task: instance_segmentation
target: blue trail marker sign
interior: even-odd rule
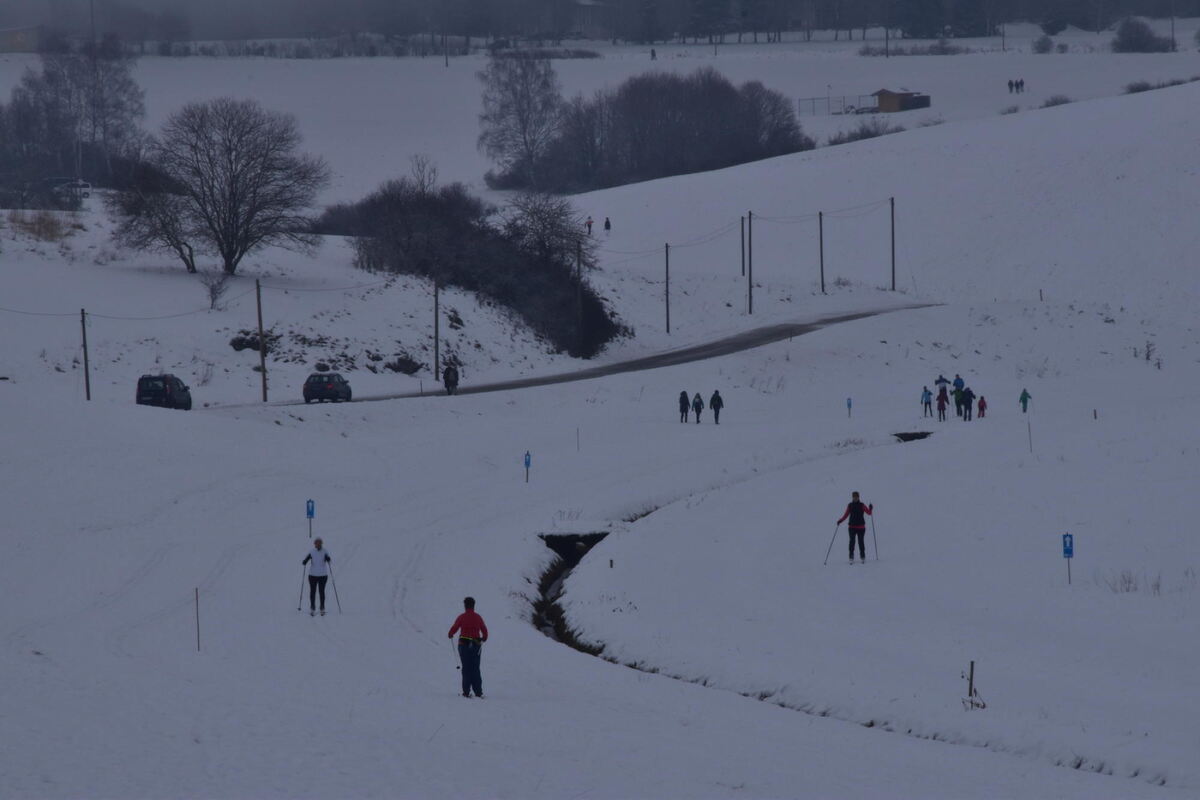
[[[312,526],[315,515],[315,502],[310,498],[306,503],[306,515],[308,522],[310,540],[312,537]]]
[[[1067,560],[1068,572],[1068,583],[1071,584],[1071,559],[1073,559],[1073,535],[1065,532],[1062,536],[1063,557]]]
[[[528,483],[529,481],[529,475],[531,464],[531,455],[528,450],[524,455],[525,478],[525,482]]]

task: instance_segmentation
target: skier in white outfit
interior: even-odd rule
[[[316,538],[313,543],[313,548],[301,563],[309,565],[308,579],[310,591],[310,616],[316,616],[316,596],[319,590],[320,600],[320,614],[325,616],[325,588],[328,577],[328,564],[332,562],[328,551],[323,548],[323,542],[321,538]]]

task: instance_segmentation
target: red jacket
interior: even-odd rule
[[[865,530],[865,518],[862,514],[873,515],[873,505],[868,505],[858,502],[862,513],[857,515],[852,513],[855,503],[853,500],[847,507],[843,515],[837,522],[839,524],[847,519],[847,517],[852,517],[848,527],[852,530]]]
[[[472,610],[467,610],[458,616],[450,630],[448,635],[451,639],[457,631],[461,631],[461,638],[477,640],[486,642],[488,638],[487,628],[481,616]]]

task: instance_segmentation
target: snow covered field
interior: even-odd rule
[[[864,59],[825,43],[811,48],[728,47],[712,62],[737,80],[758,78],[793,95],[820,94],[835,73],[868,91],[896,82],[931,92],[944,125],[753,165],[581,195],[580,209],[615,222],[594,281],[636,333],[601,356],[609,362],[775,322],[919,301],[945,305],[873,317],[713,361],[518,392],[335,406],[255,407],[257,353],[230,349],[229,338],[254,324],[253,278],[263,278],[267,321],[286,332],[295,361],[270,363],[272,400],[293,400],[316,359],[341,361],[358,395],[430,386],[428,371],[409,377],[364,369],[403,351],[428,362],[429,288],[354,271],[344,242],[328,241],[315,261],[273,251],[249,263],[219,311],[209,311],[202,286],[164,259],[114,251],[97,208],[63,244],[34,243],[5,217],[0,232],[0,308],[63,316],[0,313],[0,412],[8,457],[1,462],[8,599],[0,608],[0,795],[7,797],[1195,797],[1200,788],[1196,626],[1200,556],[1188,510],[1196,491],[1200,354],[1195,111],[1200,84],[1117,98],[1124,83],[1200,73],[1195,51],[1159,56],[984,54],[950,58]],[[298,114],[310,148],[329,157],[339,177],[330,199],[357,196],[427,151],[447,177],[478,182],[484,165],[474,151],[477,62],[145,61],[139,66],[155,121],[186,100],[240,90]],[[445,294],[465,327],[441,330],[466,363],[464,382],[570,368],[498,312],[461,293]],[[628,669],[565,648],[531,627],[529,606],[552,555],[537,534],[612,531],[565,583],[569,622]],[[344,613],[314,620],[294,610],[308,538],[302,504],[313,497]],[[482,659],[486,701],[463,700],[445,632],[469,593],[493,632]],[[880,560],[847,567],[843,525],[827,566],[821,564],[851,489],[875,503]],[[919,389],[957,372],[992,405],[984,421],[922,420]],[[132,406],[135,377],[162,368],[186,378],[201,409],[185,414]],[[595,88],[644,68],[635,50],[560,66],[568,90]],[[1029,105],[1051,92],[1098,100],[1001,117],[1010,73],[1027,78]],[[678,423],[675,396],[719,389],[727,402],[720,426]],[[755,316],[746,315],[736,222],[755,211]],[[94,402],[82,401],[77,309],[88,307]],[[888,291],[886,197],[897,197],[898,294]],[[672,241],[672,335],[662,331],[661,245]],[[840,209],[825,220],[828,297],[817,289],[815,211]],[[367,95],[390,86],[396,101],[352,115],[346,84]],[[659,63],[686,69],[712,60],[699,49],[659,48]],[[963,711],[964,670],[973,659],[986,710]],[[1064,530],[1076,536],[1072,585],[1059,549]],[[0,59],[0,93],[11,84],[21,59]],[[932,437],[903,445],[892,434],[923,429]],[[1015,402],[1023,387],[1034,396],[1028,417]],[[318,105],[322,81],[337,93]]]

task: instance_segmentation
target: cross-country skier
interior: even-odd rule
[[[709,407],[713,412],[715,424],[719,424],[719,418],[720,412],[723,408],[724,404],[723,399],[719,393],[719,390],[714,390],[709,402]]]
[[[933,396],[931,392],[926,385],[923,389],[921,396],[921,403],[923,407],[923,417],[928,416],[933,416],[932,406]]]
[[[694,411],[696,424],[700,424],[700,417],[701,413],[704,408],[704,403],[699,393],[697,391],[692,401],[692,410]]]
[[[680,422],[685,424],[688,420],[688,415],[690,406],[690,402],[688,398],[688,394],[686,390],[680,392],[679,401]]]
[[[462,695],[469,698],[474,690],[475,697],[482,698],[482,681],[480,669],[481,645],[488,640],[488,630],[481,616],[474,611],[475,599],[467,596],[464,600],[464,612],[457,617],[449,631],[448,637],[452,639],[456,632],[460,632],[458,649],[462,670]]]
[[[319,537],[314,540],[312,549],[302,562],[302,564],[310,564],[308,572],[308,580],[310,591],[310,616],[316,616],[316,596],[319,589],[320,601],[320,615],[325,616],[325,588],[328,577],[328,564],[332,562],[328,551],[323,548],[323,540]]]
[[[1022,408],[1022,413],[1027,413],[1028,401],[1033,398],[1024,387],[1019,399],[1019,401]]]
[[[962,391],[962,409],[964,421],[971,421],[975,395],[971,389],[968,387]]]
[[[873,514],[873,504],[865,505],[860,500],[859,492],[853,491],[851,500],[842,516],[837,522],[839,524],[849,518],[848,528],[849,536],[849,563],[854,564],[854,547],[857,539],[861,563],[865,563],[865,532],[866,526],[864,514]]]

